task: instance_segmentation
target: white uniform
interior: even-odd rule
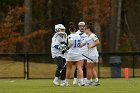
[[[79,35],[75,33],[71,33],[68,37],[68,43],[70,46],[70,48],[69,48],[66,60],[69,61],[77,61],[81,60],[82,55],[81,57],[80,43],[81,43],[80,35]]]
[[[80,30],[77,31],[76,34],[80,35],[81,38],[81,42],[88,38],[88,35],[85,34],[85,33],[81,34],[82,32]],[[87,45],[84,46],[81,48],[81,52],[83,55],[88,56],[88,48]],[[87,60],[87,58],[83,56],[82,56],[82,59],[86,59]],[[80,34],[81,34],[81,35]]]
[[[94,62],[92,62],[91,61],[91,60],[88,59],[87,62],[91,62],[92,63],[97,62],[98,62],[98,58],[99,54],[98,55],[97,47],[96,46],[92,48],[88,48],[88,57],[93,60]],[[96,39],[97,40],[98,39],[96,35],[95,34],[91,34],[88,38],[85,39],[86,44],[87,42],[87,46],[88,46],[94,43]]]
[[[51,47],[51,51],[52,57],[53,58],[61,56],[63,58],[65,58],[64,54],[63,56],[61,49],[60,51],[60,43],[57,39],[56,41],[56,37],[55,39],[57,33],[55,33],[52,39]]]

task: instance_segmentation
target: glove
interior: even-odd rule
[[[69,50],[69,47],[66,48],[66,49],[62,51],[62,55],[63,54],[68,50]]]
[[[68,45],[67,44],[66,42],[60,42],[60,44]]]

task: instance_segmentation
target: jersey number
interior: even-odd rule
[[[74,43],[74,48],[79,47],[80,47],[80,40],[75,40]]]

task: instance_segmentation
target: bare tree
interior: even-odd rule
[[[26,0],[24,1],[25,5],[25,9],[26,9],[25,13],[24,26],[24,35],[29,35],[27,34],[31,33],[32,29],[32,0]],[[28,46],[24,45],[24,52],[28,52],[29,48]]]
[[[94,21],[95,25],[95,32],[98,36],[100,40],[102,40],[101,36],[102,38],[101,33],[101,25],[99,19],[100,21],[99,14],[99,6],[100,8],[99,4],[99,0],[93,0],[94,6],[95,15],[94,13],[95,18],[94,16],[95,20],[95,23]],[[100,51],[102,51],[102,46],[101,48],[102,45],[100,43],[99,50]]]
[[[48,17],[50,24],[50,26],[52,26],[52,22],[51,24],[52,18],[52,14],[51,16],[52,12],[52,0],[48,0],[48,6],[47,4],[48,8]]]
[[[117,18],[117,26],[116,39],[116,43],[115,46],[116,44],[115,49],[117,52],[119,48],[120,35],[121,27],[120,28],[121,22],[121,16],[122,4],[122,0],[118,0],[118,5]]]
[[[114,52],[117,51],[118,51],[119,45],[120,31],[121,16],[121,10],[122,0],[111,0],[111,11],[113,11],[113,13],[110,20],[111,24],[110,22],[111,26],[110,24],[110,32],[109,37],[110,35],[109,41],[110,51]]]

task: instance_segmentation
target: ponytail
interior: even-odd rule
[[[75,26],[73,22],[70,22],[69,25],[69,31],[72,32],[76,32],[76,30]]]

